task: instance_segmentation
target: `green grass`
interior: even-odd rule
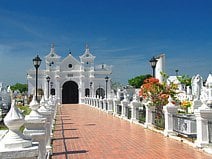
[[[28,106],[17,106],[22,112],[24,116],[29,115],[31,111],[30,107]]]
[[[0,123],[0,130],[7,130],[8,128],[3,124],[5,123]]]
[[[147,117],[143,116],[139,118],[139,123],[145,123],[146,119],[146,118]]]

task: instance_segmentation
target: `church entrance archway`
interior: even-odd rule
[[[76,82],[72,81],[68,81],[64,83],[62,89],[62,104],[78,104],[79,102],[79,95],[78,86]]]
[[[90,96],[90,89],[86,88],[85,91],[85,96],[88,97]]]
[[[96,91],[96,97],[100,97],[104,98],[105,96],[105,90],[102,88],[98,88]]]

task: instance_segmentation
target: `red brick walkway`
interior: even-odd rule
[[[162,135],[142,127],[117,118],[93,108],[83,105],[63,105],[59,110],[59,116],[58,114],[54,132],[53,147],[53,153],[52,158],[55,159],[116,159],[207,159],[212,158],[212,156],[199,151],[198,150],[178,141],[165,137]]]

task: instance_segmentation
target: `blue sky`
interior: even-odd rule
[[[77,58],[84,52],[86,43],[88,43],[91,51],[96,57],[95,63],[100,64],[105,63],[113,66],[113,72],[112,76],[113,80],[118,82],[127,83],[128,79],[143,74],[151,73],[152,71],[148,61],[153,56],[162,53],[166,53],[166,72],[170,75],[175,75],[175,70],[178,69],[180,75],[184,74],[192,76],[198,73],[206,78],[208,73],[212,71],[212,4],[212,0],[109,0],[27,0],[0,0],[0,80],[9,84],[13,84],[17,82],[26,83],[26,76],[27,70],[33,67],[32,60],[37,53],[43,58],[50,50],[51,43],[55,43],[57,53],[65,58],[70,50],[73,56]]]

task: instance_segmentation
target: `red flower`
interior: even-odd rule
[[[174,84],[168,85],[165,83],[159,83],[159,80],[155,78],[152,77],[145,80],[144,83],[141,87],[140,92],[139,90],[139,95],[145,99],[146,99],[150,100],[151,104],[157,106],[155,105],[163,106],[167,104],[168,102],[168,97],[171,95],[173,97],[175,96],[177,87]]]

